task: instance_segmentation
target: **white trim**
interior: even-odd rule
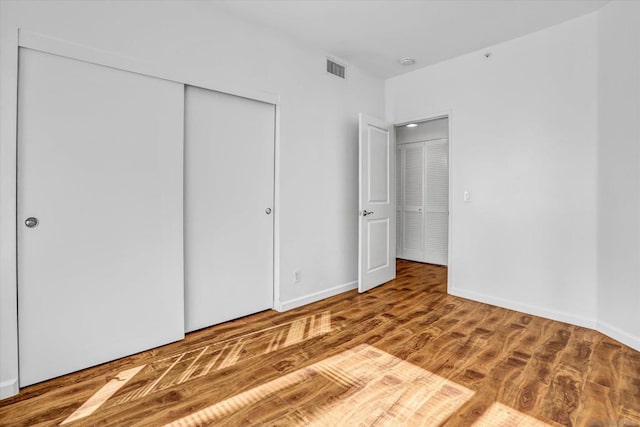
[[[19,391],[18,382],[17,378],[7,380],[0,383],[0,399],[7,398],[16,395]]]
[[[448,291],[454,287],[454,277],[452,265],[454,257],[453,254],[453,236],[452,232],[454,220],[454,205],[453,203],[455,199],[454,188],[454,176],[453,171],[454,167],[453,144],[453,110],[446,111],[446,116],[448,120],[448,147],[449,151],[448,155],[449,191],[449,198],[448,203],[449,207],[448,228],[448,253],[447,276],[447,289]]]
[[[2,93],[0,100],[0,133],[0,234],[2,238],[0,242],[0,295],[0,399],[19,393],[18,378],[19,373],[18,360],[17,290],[16,237],[16,154],[18,57],[18,32],[16,28],[15,31],[7,32],[7,39],[1,40],[0,61],[1,65],[0,82]]]
[[[539,306],[524,304],[506,299],[502,298],[466,290],[460,290],[449,286],[448,293],[451,295],[516,311],[549,319],[584,327],[592,329],[596,329],[596,320],[592,318],[588,318],[561,311],[547,309]]]
[[[281,261],[280,256],[280,249],[281,245],[280,238],[280,183],[280,132],[281,112],[278,98],[278,104],[275,104],[275,117],[274,140],[274,188],[273,211],[274,215],[273,228],[273,300],[272,308],[277,309],[280,300],[281,282],[280,265]]]
[[[394,122],[394,126],[398,126],[399,127],[404,126],[411,123],[419,123],[446,118],[449,117],[451,112],[448,109],[448,111],[431,114],[410,120],[406,120],[397,122]],[[420,141],[415,141],[418,142]]]
[[[37,33],[22,29],[18,29],[18,46],[73,59],[162,79],[173,81],[179,83],[234,95],[271,104],[277,105],[279,101],[279,95],[255,89],[251,90],[241,85],[231,85],[227,83],[221,86],[217,81],[204,81],[192,78],[166,64],[160,64],[149,62],[65,40]]]
[[[640,337],[631,334],[618,328],[613,326],[609,323],[598,320],[596,326],[596,330],[640,352]]]
[[[568,313],[520,303],[498,297],[491,296],[466,290],[451,288],[447,289],[449,294],[455,296],[520,312],[591,329],[597,331],[640,352],[640,337],[633,335],[610,324],[596,319],[583,317]]]
[[[341,285],[292,299],[284,302],[277,303],[275,309],[280,312],[286,311],[328,298],[348,291],[358,289],[358,281],[353,281]]]
[[[448,138],[435,138],[431,139],[427,139],[423,140],[412,141],[397,143],[397,145],[405,145],[419,143],[434,143],[446,141],[448,142]],[[431,120],[426,120],[429,121]],[[393,125],[396,126],[398,125]]]

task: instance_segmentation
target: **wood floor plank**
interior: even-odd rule
[[[570,327],[571,336],[563,354],[554,368],[552,375],[553,380],[550,386],[541,411],[546,418],[553,420],[563,425],[574,425],[576,420],[576,411],[580,402],[580,397],[584,388],[591,354],[593,350],[594,344],[590,337],[590,331],[584,328],[576,327]]]
[[[460,298],[446,294],[447,268],[405,261],[397,261],[397,279],[363,294],[352,291],[283,313],[269,310],[189,334],[184,340],[22,389],[18,396],[0,401],[0,426],[14,426],[63,426],[256,425],[290,426],[299,425],[420,425],[471,426],[551,425],[577,426],[640,425],[640,353],[594,331]]]

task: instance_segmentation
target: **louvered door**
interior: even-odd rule
[[[400,176],[401,186],[399,207],[401,222],[400,234],[401,245],[400,252],[402,258],[417,261],[424,261],[424,255],[424,142],[404,144],[400,147],[398,155],[401,159],[401,172]]]
[[[448,139],[425,142],[425,190],[424,195],[426,202],[424,229],[424,253],[423,262],[442,265],[447,265],[448,257],[448,221],[449,185],[448,172],[449,168],[448,149]]]
[[[448,194],[449,190],[448,167],[448,139],[439,139],[428,141],[400,144],[397,151],[397,166],[399,171],[397,192],[398,196],[397,211],[398,222],[397,229],[397,252],[399,258],[442,265],[447,265],[448,259]]]

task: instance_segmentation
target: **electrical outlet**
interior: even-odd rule
[[[294,273],[294,283],[297,284],[301,282],[302,278],[302,274],[301,270],[296,270]]]

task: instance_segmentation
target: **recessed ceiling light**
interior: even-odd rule
[[[409,123],[411,124],[407,124],[406,127],[411,128],[419,126],[415,123]]]
[[[401,65],[406,66],[412,65],[416,62],[415,61],[413,58],[409,57],[403,57],[405,58],[401,58],[399,61]]]

